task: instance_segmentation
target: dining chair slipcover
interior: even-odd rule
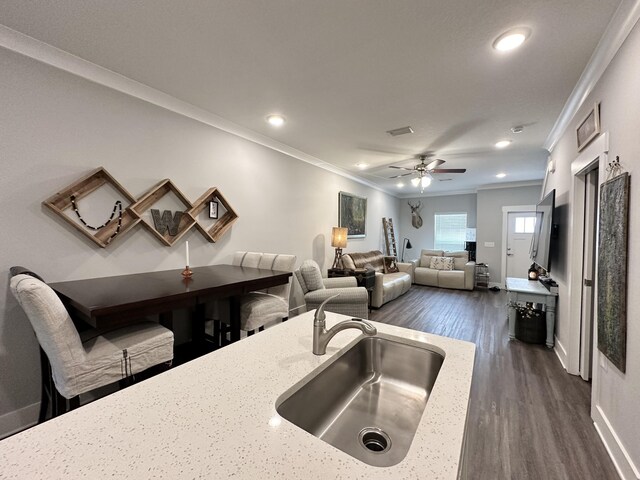
[[[97,334],[95,330],[79,335],[66,309],[57,295],[47,284],[29,275],[19,274],[11,278],[10,289],[30,321],[40,344],[47,356],[51,365],[52,375],[56,388],[60,394],[69,399],[78,395],[117,381],[140,372],[155,365],[171,361],[173,357],[173,332],[153,322],[144,322],[104,333]]]
[[[273,321],[280,320],[289,316],[289,298],[291,286],[291,279],[286,284],[273,287],[262,291],[251,292],[240,297],[240,317],[241,329],[245,331],[251,331]],[[239,266],[291,272],[295,264],[296,259],[295,255],[240,251],[235,253],[232,264]]]

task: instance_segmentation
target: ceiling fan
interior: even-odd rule
[[[429,186],[432,180],[431,174],[452,173],[465,173],[467,169],[442,169],[436,168],[446,162],[441,159],[436,159],[427,164],[424,162],[428,159],[427,155],[420,155],[419,157],[420,163],[411,168],[395,166],[389,166],[389,168],[407,170],[410,172],[388,177],[392,179],[410,175],[417,175],[411,179],[411,183],[416,187],[421,186],[421,194],[427,186]]]

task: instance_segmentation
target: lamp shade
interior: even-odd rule
[[[409,239],[407,239],[406,246],[407,249],[411,249],[413,248],[411,243]]]
[[[335,248],[345,248],[347,245],[347,241],[348,229],[345,227],[333,227],[332,229],[331,246]]]

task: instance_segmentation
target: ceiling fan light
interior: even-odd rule
[[[418,187],[419,186],[421,181],[420,177],[415,177],[411,179],[411,183],[414,187]]]
[[[420,181],[421,185],[421,189],[422,187],[423,189],[429,186],[430,185],[432,180],[430,176],[423,176]]]

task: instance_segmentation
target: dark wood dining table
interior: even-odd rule
[[[228,265],[213,265],[192,268],[193,274],[189,279],[183,279],[180,269],[59,282],[48,284],[62,300],[74,319],[79,319],[96,328],[112,328],[134,323],[148,315],[159,314],[163,322],[171,322],[171,311],[182,308],[193,308],[194,334],[194,342],[204,339],[205,305],[208,300],[225,298],[230,298],[231,341],[240,340],[240,322],[239,297],[246,293],[287,283],[292,273],[288,272]]]

